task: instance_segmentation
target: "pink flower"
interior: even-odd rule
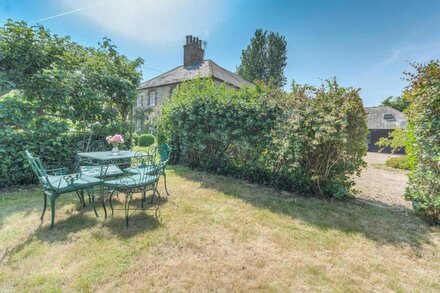
[[[106,141],[110,144],[119,144],[124,143],[124,139],[122,135],[118,134],[116,134],[112,136],[108,136],[106,137]]]

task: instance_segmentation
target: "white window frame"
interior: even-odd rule
[[[137,102],[137,107],[141,107],[142,95],[140,95],[139,97],[138,95]]]
[[[156,92],[152,91],[154,92],[150,92],[149,97],[149,106],[156,106]]]
[[[145,96],[141,95],[140,98],[140,107],[144,107],[144,103],[143,98]]]

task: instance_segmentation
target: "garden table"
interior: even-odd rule
[[[109,169],[109,166],[116,165],[116,166],[129,165],[129,161],[135,156],[136,152],[130,151],[121,150],[118,154],[114,154],[110,151],[86,152],[77,152],[77,159],[79,164],[84,164],[95,166],[99,166],[101,169],[99,178],[101,178],[101,182],[103,183]],[[104,211],[105,218],[107,218],[107,211],[105,205],[105,198],[103,185],[101,184],[100,187],[100,195],[101,201]]]

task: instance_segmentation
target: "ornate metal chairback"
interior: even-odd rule
[[[170,157],[170,156],[172,149],[168,144],[162,144],[161,146],[157,147],[160,157],[160,161],[167,161]]]
[[[110,150],[109,146],[108,145],[105,141],[99,140],[91,142],[89,147],[89,151],[93,152],[106,151]]]
[[[26,150],[25,152],[29,163],[33,171],[36,175],[40,183],[44,189],[49,189],[52,187],[51,186],[48,179],[46,170],[38,157],[34,157],[30,152]]]
[[[132,166],[136,168],[136,170],[140,173],[138,174],[143,176],[147,175],[151,173],[151,169],[155,166],[157,153],[155,148],[150,148],[150,149],[142,151],[137,151],[132,159]]]

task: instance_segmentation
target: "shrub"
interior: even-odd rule
[[[139,146],[143,147],[147,147],[155,143],[155,137],[151,134],[142,134],[144,135],[140,135],[138,141]]]
[[[47,168],[65,167],[69,168],[71,172],[77,172],[74,168],[75,156],[77,149],[77,143],[89,137],[91,129],[83,128],[79,131],[72,131],[72,125],[66,120],[45,116],[41,116],[35,115],[35,109],[33,104],[26,101],[19,95],[10,94],[6,96],[0,97],[0,116],[2,123],[0,130],[0,187],[11,186],[21,184],[25,184],[36,183],[33,173],[23,155],[25,150],[28,150],[40,157]],[[127,123],[115,120],[113,123],[102,125],[94,125],[92,139],[105,141],[105,137],[109,134],[122,133],[128,138],[127,129],[129,129]],[[131,143],[127,140],[123,147],[127,148]]]
[[[404,93],[404,97],[411,102],[407,112],[409,117],[408,124],[408,143],[406,148],[411,166],[413,170],[409,173],[409,183],[405,194],[405,198],[411,201],[415,210],[431,222],[436,223],[440,223],[440,64],[438,60],[425,65],[414,65],[416,72],[409,75],[410,85]]]
[[[349,193],[354,183],[350,176],[359,173],[362,166],[366,166],[363,160],[367,150],[366,139],[367,131],[366,116],[361,99],[356,89],[340,87],[334,79],[328,81],[320,87],[294,85],[293,91],[284,108],[287,112],[279,128],[274,131],[274,138],[271,152],[272,162],[276,176],[281,180],[277,185],[284,186],[299,185],[299,189],[307,193],[317,193],[321,195],[341,198]]]
[[[174,93],[169,103],[164,106],[158,125],[159,142],[170,142],[173,146],[172,162],[179,162],[195,168],[232,176],[284,189],[308,193],[316,193],[326,196],[342,197],[346,195],[353,183],[350,176],[360,170],[364,163],[362,159],[366,152],[366,116],[357,90],[339,87],[335,81],[329,81],[327,87],[317,88],[306,86],[298,86],[290,96],[280,90],[260,84],[254,87],[235,90],[222,86],[217,86],[213,81],[200,79],[182,84]]]
[[[386,161],[386,165],[393,168],[405,170],[409,170],[411,169],[409,161],[407,156],[401,156],[397,157],[390,158]]]
[[[132,136],[133,140],[133,145],[137,146],[139,142],[139,135],[137,133],[133,133],[133,138]]]

